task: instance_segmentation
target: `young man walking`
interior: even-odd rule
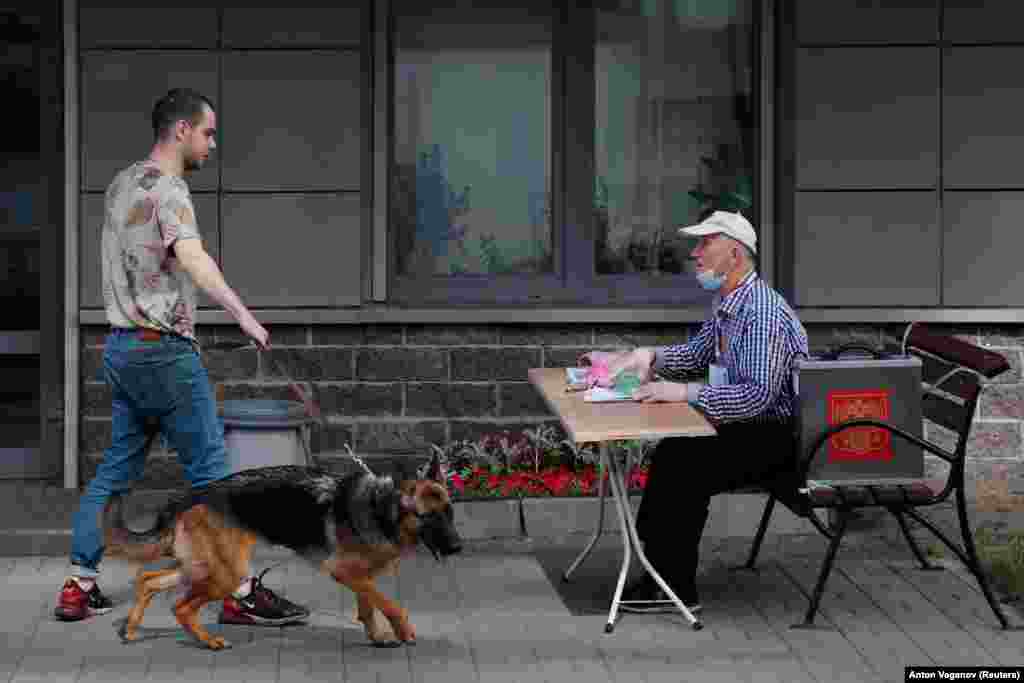
[[[57,598],[56,619],[75,622],[110,610],[113,606],[98,586],[99,566],[103,553],[102,516],[110,496],[126,493],[143,472],[151,427],[156,424],[176,451],[192,487],[198,489],[230,474],[216,403],[195,333],[196,285],[233,315],[244,333],[262,349],[269,348],[269,334],[226,283],[217,264],[204,249],[185,175],[201,168],[216,147],[217,118],[211,101],[191,89],[174,89],[157,102],[151,115],[155,141],[148,157],[119,172],[106,190],[101,254],[104,303],[111,330],[105,342],[102,368],[112,391],[112,442],[82,497],[74,519],[70,571]],[[246,579],[231,598],[224,600],[221,623],[282,625],[307,618],[309,611],[278,596],[261,583],[262,575]]]

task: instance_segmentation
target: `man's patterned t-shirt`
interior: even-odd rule
[[[127,328],[143,327],[177,334],[195,341],[194,320],[196,304],[195,285],[178,262],[171,247],[176,241],[200,237],[188,187],[182,178],[164,173],[152,162],[138,162],[118,173],[105,194],[105,215],[102,236],[102,269],[104,302],[109,323],[113,326]]]

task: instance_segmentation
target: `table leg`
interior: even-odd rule
[[[623,512],[623,504],[617,479],[617,471],[613,465],[610,450],[606,444],[601,444],[601,458],[608,472],[608,478],[617,508],[618,516],[623,547],[623,561],[614,592],[607,622],[605,628],[605,633],[611,633],[617,619],[626,578],[631,564],[633,544],[627,528],[627,518]],[[624,505],[628,508],[629,503],[627,498]]]
[[[562,579],[564,582],[568,582],[572,573],[576,570],[589,555],[603,531],[603,526],[605,511],[605,505],[607,489],[605,482],[605,475],[610,476],[610,471],[605,467],[599,480],[599,513],[596,528],[592,537],[586,546],[580,554],[563,574]]]
[[[618,472],[617,466],[606,447],[602,449],[602,457],[609,469],[609,480],[612,486],[612,491],[618,507],[624,547],[624,560],[605,631],[607,633],[612,631],[621,599],[621,593],[629,565],[630,549],[634,550],[644,570],[650,575],[696,631],[703,628],[703,623],[692,614],[649,562],[643,550],[637,534],[625,484]]]

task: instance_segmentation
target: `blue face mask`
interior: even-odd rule
[[[697,273],[697,278],[698,282],[703,289],[710,291],[716,291],[720,289],[724,283],[725,279],[725,275],[716,275],[713,270],[704,270]]]

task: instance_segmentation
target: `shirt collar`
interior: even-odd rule
[[[754,282],[757,280],[756,272],[753,268],[738,284],[736,288],[726,296],[719,301],[716,310],[716,314],[724,316],[731,317],[735,315],[747,297]]]

